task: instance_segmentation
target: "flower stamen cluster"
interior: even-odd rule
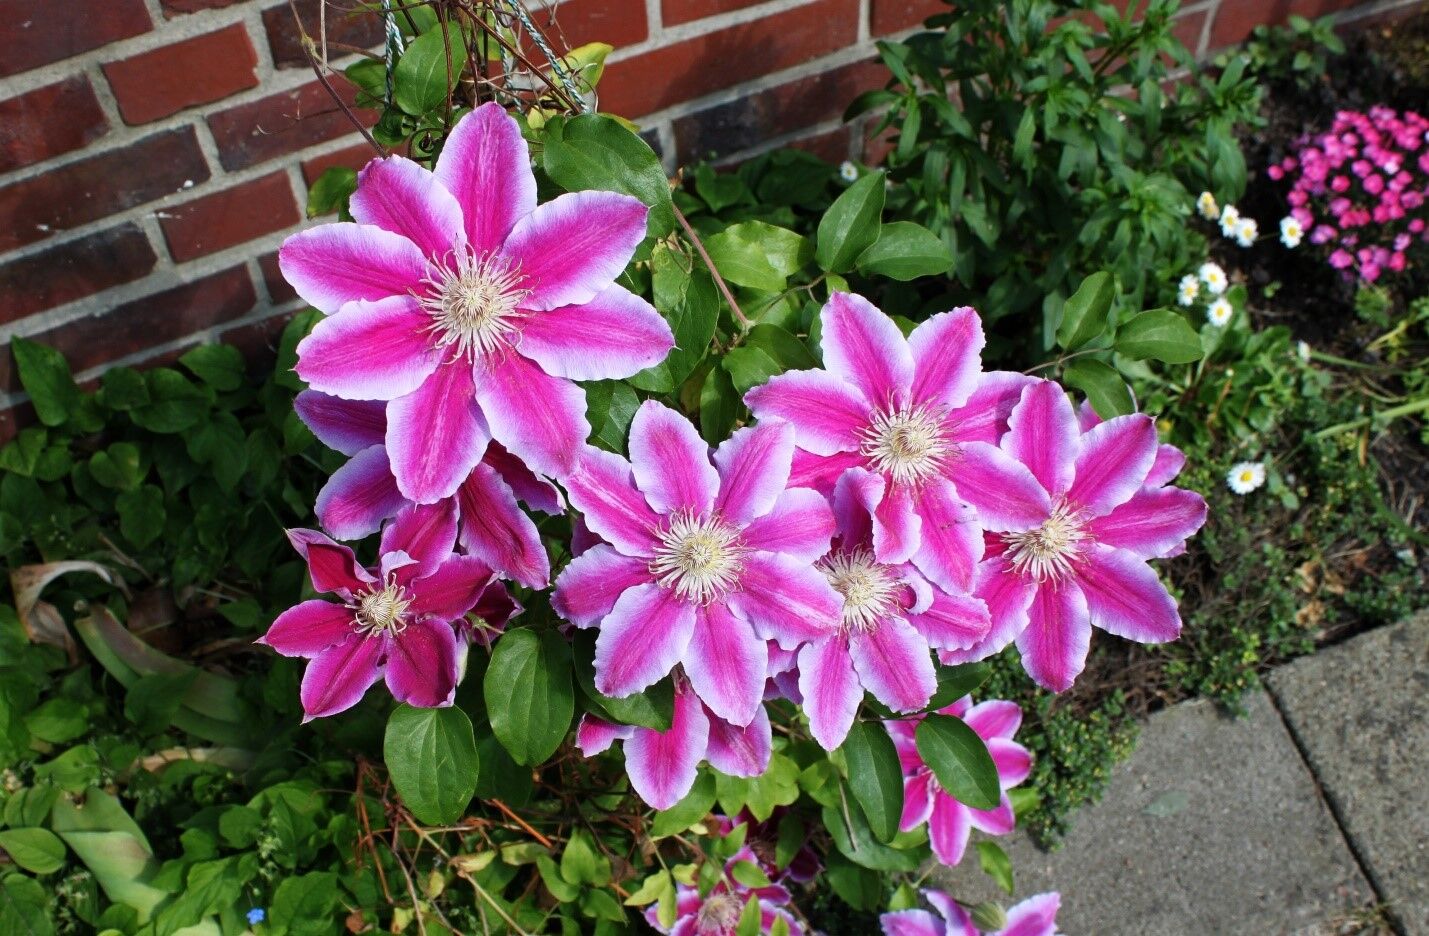
[[[1017,574],[1025,575],[1039,583],[1049,581],[1056,582],[1070,575],[1089,538],[1085,520],[1073,506],[1063,504],[1056,507],[1053,512],[1041,525],[1030,530],[1004,534],[1002,538],[1008,549],[1009,561]]]
[[[903,586],[887,566],[877,562],[870,550],[859,548],[854,550],[833,552],[818,564],[832,586],[843,598],[842,625],[845,629],[868,633],[875,629],[880,621],[899,610],[898,595]]]
[[[402,586],[390,579],[384,588],[364,594],[355,605],[354,630],[367,636],[382,635],[393,636],[403,633],[407,627],[406,613],[414,600]]]
[[[673,589],[680,598],[705,605],[737,587],[743,557],[747,551],[739,541],[739,531],[722,522],[718,517],[701,517],[691,511],[681,511],[671,516],[667,527],[660,535],[660,543],[650,564],[649,572],[661,586]]]
[[[417,296],[418,303],[433,320],[428,329],[434,336],[437,348],[454,347],[456,356],[473,362],[506,347],[518,333],[516,320],[523,316],[521,303],[531,290],[522,287],[524,279],[517,264],[499,256],[480,257],[465,251],[459,251],[441,263],[432,265],[423,280],[426,291]]]
[[[876,470],[888,473],[896,484],[909,485],[918,483],[943,472],[947,462],[956,450],[946,437],[944,430],[944,416],[935,407],[920,405],[886,410],[875,415],[870,424],[861,431],[861,454],[868,458]]]

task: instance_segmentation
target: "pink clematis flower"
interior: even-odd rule
[[[315,510],[322,527],[338,539],[355,540],[368,535],[410,503],[398,490],[385,442],[387,422],[383,404],[370,401],[349,401],[306,389],[295,398],[295,410],[322,443],[352,458],[332,475],[317,496]],[[449,500],[458,507],[460,546],[503,575],[534,589],[546,588],[550,578],[549,559],[534,522],[519,508],[518,497],[531,509],[556,516],[564,510],[559,489],[533,472],[494,441]]]
[[[761,910],[760,933],[769,934],[780,919],[785,923],[791,936],[804,936],[806,931],[793,915],[782,908],[792,900],[789,891],[778,882],[761,887],[750,887],[737,881],[732,872],[735,866],[743,861],[759,865],[759,858],[748,845],[737,850],[725,863],[724,872],[708,893],[702,896],[698,889],[682,884],[676,887],[676,920],[668,929],[659,922],[657,906],[650,907],[645,914],[647,922],[659,932],[676,936],[734,936],[748,901],[757,900]]]
[[[776,860],[779,842],[781,821],[788,812],[787,807],[775,807],[767,819],[760,821],[746,808],[733,817],[717,814],[712,817],[712,829],[721,836],[729,836],[740,824],[746,827],[746,849],[753,853],[752,861],[760,867],[773,882],[780,883],[786,880],[798,883],[811,883],[823,869],[822,863],[807,837],[783,869],[779,868]]]
[[[462,651],[452,624],[477,605],[496,574],[476,557],[453,555],[457,523],[451,505],[427,505],[405,508],[383,531],[378,567],[362,569],[351,550],[312,530],[291,530],[288,538],[307,561],[315,590],[337,595],[339,602],[316,599],[303,602],[280,615],[259,641],[283,655],[310,659],[299,692],[306,720],[338,713],[355,705],[375,681],[384,676],[394,699],[421,707],[443,707],[452,703]]]
[[[1068,689],[1084,666],[1093,625],[1118,636],[1144,643],[1166,642],[1179,637],[1181,622],[1176,603],[1146,561],[1175,552],[1205,521],[1207,507],[1201,495],[1164,484],[1179,468],[1179,459],[1159,447],[1154,422],[1144,414],[1121,415],[1081,432],[1068,395],[1054,383],[1043,381],[1028,387],[1014,410],[1000,447],[1030,468],[1041,488],[1041,515],[1035,521],[988,537],[988,556],[979,572],[979,595],[988,602],[993,626],[986,640],[969,650],[946,655],[948,663],[985,658],[1016,640],[1025,670],[1042,686],[1057,692]]]
[[[903,768],[905,797],[900,830],[909,831],[926,822],[932,851],[940,862],[951,867],[962,861],[972,828],[997,836],[1009,834],[1014,828],[1015,818],[1011,801],[1006,791],[1022,783],[1031,771],[1031,756],[1025,748],[1011,739],[1020,726],[1022,712],[1015,703],[1003,700],[989,700],[974,705],[967,696],[938,712],[960,718],[984,740],[998,772],[1002,795],[1000,805],[991,811],[975,810],[965,805],[943,790],[917,750],[914,733],[923,716],[885,722]]]
[[[985,931],[978,928],[967,910],[948,894],[927,888],[922,895],[937,910],[937,915],[920,909],[906,910],[882,914],[880,920],[884,936],[1056,936],[1056,916],[1060,908],[1060,894],[1053,892],[1035,895],[1006,910],[1006,926],[995,931]]]
[[[1015,374],[981,374],[980,353],[984,339],[979,317],[970,307],[936,315],[919,325],[906,340],[895,323],[863,298],[836,292],[821,311],[824,370],[789,371],[746,393],[746,402],[759,419],[781,418],[793,423],[800,452],[795,461],[790,484],[830,491],[836,479],[849,467],[863,467],[885,479],[885,492],[873,515],[874,556],[882,563],[911,562],[927,578],[949,592],[968,592],[983,549],[983,529],[1006,530],[1033,521],[1040,497],[1034,477],[995,445],[1009,411],[1029,378]]]
[[[767,769],[772,750],[772,728],[766,712],[762,705],[747,726],[733,726],[708,709],[699,699],[683,676],[676,676],[674,707],[670,730],[662,732],[642,727],[616,724],[590,714],[583,715],[577,730],[576,745],[587,758],[604,752],[617,740],[624,742],[626,768],[633,789],[650,807],[662,810],[671,808],[688,794],[696,778],[699,764],[704,760],[729,777],[759,777]]]
[[[737,431],[712,454],[686,418],[654,401],[645,402],[632,420],[629,443],[631,460],[587,446],[565,484],[572,505],[583,514],[589,529],[605,541],[576,557],[558,577],[552,603],[556,611],[578,627],[600,626],[595,653],[595,683],[601,693],[620,698],[644,690],[681,664],[695,692],[718,716],[735,725],[748,725],[760,709],[768,673],[767,639],[789,650],[824,633],[818,622],[838,618],[841,597],[812,564],[827,551],[834,525],[828,505],[816,491],[785,489],[794,447],[793,427],[775,421]]]
[[[282,273],[304,299],[327,315],[299,345],[297,372],[313,389],[346,399],[386,401],[385,443],[398,489],[411,502],[430,503],[452,495],[477,465],[492,438],[540,474],[563,475],[589,432],[583,392],[572,380],[624,378],[660,361],[674,345],[669,326],[647,302],[614,283],[645,235],[647,208],[631,196],[593,191],[569,193],[537,207],[536,184],[518,125],[500,106],[489,102],[461,119],[448,138],[433,173],[400,156],[374,160],[363,170],[350,205],[356,223],[325,224],[289,237],[279,253]]]
[[[884,497],[885,479],[862,468],[848,468],[835,485],[833,504],[838,532],[832,551],[817,565],[844,599],[841,616],[826,623],[825,635],[806,644],[798,656],[799,690],[814,738],[826,749],[833,750],[843,742],[853,722],[865,689],[896,712],[911,712],[925,707],[938,686],[929,648],[962,649],[979,642],[990,629],[987,607],[979,598],[949,594],[926,581],[910,563],[890,564],[877,562],[873,549],[873,513]]]

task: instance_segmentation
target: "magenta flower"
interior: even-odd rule
[[[737,881],[732,872],[735,866],[743,861],[759,865],[759,858],[747,844],[737,850],[725,863],[723,872],[712,888],[703,896],[697,888],[681,884],[676,889],[676,921],[668,929],[659,922],[657,906],[650,907],[645,914],[647,922],[659,932],[677,936],[735,936],[738,924],[748,902],[757,898],[761,912],[760,933],[769,934],[780,919],[785,923],[791,936],[804,936],[805,930],[795,917],[783,908],[791,899],[789,891],[779,883],[753,888]]]
[[[745,847],[754,854],[752,859],[772,881],[779,883],[786,880],[798,883],[811,883],[823,869],[822,863],[807,837],[783,869],[778,868],[777,857],[781,822],[789,810],[781,806],[775,807],[767,819],[760,821],[746,808],[733,817],[717,814],[712,817],[712,828],[721,836],[729,836],[740,824],[746,827]]]
[[[983,549],[983,529],[1006,530],[1033,520],[1039,496],[1034,478],[996,445],[1007,414],[1028,378],[1013,374],[981,374],[980,352],[985,340],[977,313],[967,307],[936,315],[919,325],[906,340],[895,323],[863,298],[836,292],[821,311],[824,370],[789,371],[746,393],[746,401],[756,417],[786,419],[794,425],[800,453],[795,460],[790,484],[830,492],[836,479],[849,467],[862,467],[884,478],[884,495],[874,512],[872,530],[874,556],[882,563],[912,563],[928,579],[949,592],[968,592]]]
[[[1030,773],[1031,756],[1024,747],[1011,740],[1020,725],[1022,714],[1017,704],[1003,700],[989,700],[973,705],[968,696],[938,711],[960,718],[983,739],[994,762],[1003,792],[999,806],[989,811],[971,809],[942,789],[917,750],[914,733],[923,716],[885,722],[898,754],[904,773],[904,806],[899,830],[909,831],[926,822],[932,851],[940,862],[951,867],[963,858],[972,828],[997,836],[1009,834],[1015,826],[1013,807],[1006,791],[1022,783]]]
[[[616,724],[590,714],[583,715],[577,730],[576,745],[587,758],[604,752],[617,740],[624,742],[626,768],[633,789],[650,807],[662,810],[671,808],[688,794],[695,781],[699,764],[705,760],[725,775],[739,777],[759,777],[767,769],[772,749],[772,728],[765,709],[761,705],[747,726],[732,725],[705,707],[683,676],[676,676],[674,710],[670,729],[663,732],[641,727]]]
[[[352,458],[332,475],[317,497],[315,510],[321,526],[338,539],[357,540],[370,534],[410,503],[398,489],[385,443],[387,420],[382,403],[367,401],[348,401],[307,389],[296,396],[294,409],[322,443]],[[532,509],[556,516],[564,510],[560,490],[531,471],[494,441],[449,500],[458,508],[460,545],[501,574],[534,589],[546,588],[550,578],[549,559],[534,522],[518,508],[518,497]]]
[[[583,392],[572,380],[624,378],[660,361],[674,344],[670,328],[647,302],[614,283],[645,235],[646,206],[626,195],[591,191],[566,194],[537,207],[536,184],[518,125],[500,106],[489,102],[464,117],[450,133],[433,173],[400,156],[374,160],[362,172],[350,206],[357,223],[326,224],[291,236],[279,252],[283,274],[305,300],[328,314],[298,346],[297,372],[313,389],[346,399],[386,401],[385,443],[398,489],[411,502],[430,503],[452,495],[477,465],[492,438],[540,474],[563,475],[589,432]]]
[[[600,626],[595,653],[595,687],[604,694],[620,698],[646,689],[681,664],[696,694],[720,717],[736,725],[747,725],[760,709],[768,667],[767,639],[787,649],[824,634],[819,622],[838,618],[841,598],[812,564],[827,551],[834,523],[828,505],[816,491],[785,490],[794,446],[793,427],[774,421],[738,431],[711,455],[691,424],[677,413],[648,400],[632,419],[629,442],[631,460],[586,446],[565,484],[572,505],[582,513],[590,530],[605,541],[576,557],[558,577],[552,603],[558,613],[579,627]]]
[[[496,574],[476,557],[453,555],[457,519],[450,505],[413,506],[401,512],[383,531],[378,567],[362,569],[351,550],[312,530],[291,530],[288,538],[307,561],[315,590],[336,595],[340,601],[307,600],[280,615],[260,642],[287,656],[309,658],[299,693],[306,720],[338,713],[355,705],[375,681],[384,676],[394,699],[421,707],[450,706],[458,677],[460,646],[452,625],[476,605]]]
[[[974,597],[949,594],[926,581],[910,563],[892,564],[878,562],[873,553],[873,513],[884,497],[885,479],[862,468],[850,468],[837,480],[832,501],[839,534],[831,551],[817,565],[844,600],[841,616],[825,622],[825,634],[805,645],[798,656],[800,694],[813,736],[825,749],[832,750],[844,742],[866,690],[895,711],[908,713],[925,707],[938,686],[929,648],[964,649],[980,641],[987,633],[991,623],[985,603]]]
[[[985,931],[978,928],[967,910],[948,894],[927,888],[922,895],[937,911],[937,915],[924,910],[914,909],[881,914],[880,920],[884,936],[1056,936],[1056,916],[1060,908],[1060,894],[1053,892],[1035,895],[1006,910],[1006,926],[995,931]]]

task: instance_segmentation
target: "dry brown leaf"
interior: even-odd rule
[[[10,577],[17,615],[30,641],[39,644],[48,644],[64,648],[71,661],[77,659],[77,648],[62,615],[53,604],[40,600],[40,595],[46,585],[60,576],[74,572],[85,572],[97,575],[108,583],[116,585],[127,594],[127,589],[122,579],[115,578],[107,567],[91,561],[73,560],[22,566],[13,570]]]

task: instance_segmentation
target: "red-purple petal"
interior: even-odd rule
[[[947,650],[962,650],[972,647],[987,637],[992,626],[988,608],[982,599],[968,595],[953,595],[937,589],[931,606],[925,612],[907,615],[908,621],[924,638],[930,647]]]
[[[1027,467],[1007,453],[986,443],[971,442],[962,445],[949,473],[960,499],[971,504],[977,511],[979,520],[985,529],[996,531],[1026,530],[1041,524],[1051,513],[1052,503],[1048,493]]]
[[[694,631],[681,658],[691,685],[704,703],[719,717],[737,726],[748,725],[761,708],[768,660],[766,644],[756,636],[748,623],[732,615],[723,605],[712,603],[696,609]]]
[[[476,466],[457,490],[456,500],[460,508],[460,542],[465,549],[502,574],[531,588],[542,589],[549,583],[550,561],[535,524],[518,506],[514,492],[493,468],[484,463]]]
[[[652,581],[648,561],[623,555],[607,544],[598,544],[572,560],[558,576],[552,598],[552,606],[562,617],[579,627],[588,627],[598,623],[614,606],[620,595],[626,590]]]
[[[360,590],[375,579],[359,565],[353,552],[349,547],[336,543],[323,534],[316,531],[300,529],[289,529],[286,533],[291,544],[307,562],[313,586],[317,591],[344,594]]]
[[[964,405],[977,386],[981,368],[981,351],[986,343],[980,319],[972,307],[960,307],[930,317],[914,329],[907,339],[914,364],[913,403],[936,405],[952,409]]]
[[[1174,640],[1180,635],[1181,621],[1176,602],[1147,563],[1129,552],[1104,546],[1095,546],[1077,568],[1077,582],[1085,596],[1092,624],[1117,636],[1143,643],[1161,643]]]
[[[584,392],[571,381],[549,375],[533,362],[513,350],[498,358],[490,358],[477,368],[475,392],[493,437],[538,474],[563,478],[573,467],[574,459],[591,431],[585,416],[586,402]]]
[[[1082,449],[1075,466],[1075,479],[1068,492],[1068,499],[1084,508],[1092,516],[1104,515],[1130,499],[1143,485],[1156,457],[1158,446],[1154,421],[1146,414],[1131,414],[1113,418],[1090,429],[1082,437]]]
[[[1037,382],[1038,378],[1016,372],[996,371],[982,374],[966,404],[950,413],[954,439],[960,443],[978,441],[997,446],[1007,430],[1010,414],[1027,386]]]
[[[515,120],[498,104],[489,101],[461,119],[446,138],[434,172],[436,177],[461,206],[467,239],[473,251],[481,255],[492,253],[504,242],[517,221],[535,209],[537,202],[537,190],[526,143]]]
[[[400,235],[413,242],[430,258],[441,258],[455,250],[464,250],[466,243],[461,208],[454,197],[433,174],[412,160],[399,155],[373,159],[359,172],[357,187],[350,200],[350,210],[354,220]]]
[[[471,366],[463,359],[458,359],[442,366],[415,391],[389,403],[386,447],[398,488],[406,498],[417,503],[429,503],[450,497],[481,459],[491,436],[482,411],[474,399]]]
[[[663,733],[644,728],[635,728],[624,746],[627,772],[633,789],[647,804],[656,809],[669,809],[688,794],[695,781],[700,760],[704,757],[708,745],[709,723],[698,697],[687,689],[676,693],[671,729]]]
[[[522,321],[519,351],[552,375],[581,381],[626,378],[661,362],[674,346],[674,338],[669,325],[648,302],[618,284],[609,286],[588,303],[560,307],[547,312],[535,312]]]
[[[636,487],[631,466],[620,456],[586,445],[578,456],[574,471],[563,481],[572,505],[583,517],[590,530],[626,555],[647,557],[652,555],[659,542],[655,532],[662,522]]]
[[[808,643],[799,652],[798,663],[800,691],[813,738],[825,749],[832,751],[843,743],[855,719],[864,691],[852,664],[847,638],[835,633],[825,638]]]
[[[850,293],[834,292],[821,312],[822,329],[820,339],[826,369],[836,376],[853,384],[873,406],[900,405],[907,402],[914,375],[914,361],[906,339],[893,321],[865,299]]]
[[[725,520],[736,525],[742,525],[769,513],[786,487],[794,450],[794,428],[789,423],[774,421],[738,430],[718,447],[712,458],[719,474],[719,492],[715,505]]]
[[[452,553],[456,540],[457,521],[454,501],[447,500],[435,504],[407,506],[383,530],[378,552],[383,554],[400,550],[416,560],[419,567],[416,574],[421,575],[435,570]]]
[[[392,400],[412,392],[438,368],[440,358],[425,330],[431,321],[411,296],[397,296],[374,302],[356,301],[318,322],[311,332],[298,343],[296,373],[315,390],[352,400]]]
[[[921,489],[915,508],[921,520],[920,531],[921,544],[912,561],[919,571],[937,586],[948,592],[965,593],[971,590],[976,566],[982,560],[984,547],[983,528],[973,507],[963,502],[950,482],[937,480],[927,484]]]
[[[751,549],[788,555],[800,560],[812,563],[828,551],[834,528],[833,519],[826,500],[818,492],[807,489],[789,489],[780,494],[771,511],[754,519],[740,534],[744,545]]]
[[[728,595],[729,607],[751,624],[760,637],[774,640],[784,649],[792,649],[803,641],[817,639],[825,634],[829,622],[838,620],[841,616],[842,598],[813,566],[786,555],[756,552],[746,557],[740,577],[740,589]]]
[[[279,251],[279,266],[284,278],[305,301],[325,313],[334,313],[346,303],[359,300],[376,301],[396,296],[406,296],[420,289],[429,267],[421,249],[408,239],[373,226],[342,222],[325,224],[296,233],[285,241]]]
[[[358,453],[334,473],[316,496],[315,511],[321,525],[333,535],[344,540],[359,540],[378,530],[383,520],[394,515],[408,502],[397,488],[391,469],[385,446],[375,445]]]
[[[452,704],[458,674],[458,642],[452,627],[443,621],[415,621],[389,639],[385,674],[387,685],[395,700],[423,708],[443,707]]]
[[[892,617],[880,621],[873,630],[866,632],[855,631],[850,634],[850,656],[863,686],[883,703],[898,712],[916,711],[926,706],[938,685],[927,642],[904,619]]]
[[[761,705],[747,727],[738,727],[707,711],[709,727],[708,744],[705,757],[714,768],[729,776],[749,778],[761,776],[768,768],[772,750],[772,730],[767,712]]]
[[[524,309],[547,310],[588,303],[615,282],[645,236],[648,210],[636,197],[604,191],[580,191],[561,195],[539,206],[515,223],[500,252],[517,266],[524,278],[522,286],[530,291],[521,302]]]
[[[294,398],[294,408],[300,418],[324,445],[350,457],[367,448],[383,443],[386,429],[386,405],[384,401],[363,401],[347,400],[312,390],[304,390]]]
[[[312,657],[345,640],[355,632],[355,621],[353,609],[318,598],[302,602],[280,614],[263,637],[258,640],[284,656],[297,657]]]
[[[1087,600],[1077,585],[1070,582],[1054,583],[1049,581],[1039,585],[1028,612],[1029,623],[1016,640],[1024,668],[1039,685],[1054,692],[1067,691],[1084,667],[1091,637],[1091,628]]]
[[[1195,492],[1173,487],[1149,487],[1139,491],[1129,500],[1104,516],[1095,518],[1089,526],[1089,531],[1098,542],[1127,551],[1143,559],[1163,557],[1200,529],[1207,517],[1207,506],[1203,497]]]
[[[811,452],[826,455],[859,449],[861,431],[869,426],[872,404],[854,386],[824,370],[799,370],[776,375],[766,383],[747,392],[744,400],[758,420],[780,419],[790,422],[794,427],[799,446]]]
[[[629,433],[629,451],[635,483],[655,511],[662,514],[685,511],[702,516],[712,506],[720,488],[720,476],[710,461],[709,448],[689,421],[677,412],[651,399],[642,404],[633,418]]]
[[[1053,382],[1043,380],[1028,386],[1010,416],[1008,430],[1001,443],[1001,448],[1026,466],[1046,491],[1054,496],[1066,492],[1073,482],[1076,459],[1080,453],[1080,429],[1070,400],[1064,390]]]
[[[494,577],[492,569],[480,559],[474,556],[455,555],[448,558],[430,574],[412,581],[411,590],[413,595],[412,612],[429,615],[442,621],[453,621],[463,616],[475,606],[484,590]]]
[[[354,633],[345,641],[328,649],[310,661],[305,671],[300,688],[300,701],[305,713],[305,721],[338,713],[357,704],[370,686],[381,676],[380,658],[384,649],[382,640]]]
[[[624,591],[602,622],[595,650],[595,682],[597,690],[613,697],[625,697],[645,689],[665,676],[684,657],[695,627],[695,609],[691,604],[679,598],[673,590],[663,588],[653,583],[645,583]]]
[[[971,825],[968,808],[945,793],[934,793],[934,807],[928,822],[930,844],[937,859],[946,866],[952,867],[959,863],[965,852],[971,830]]]

